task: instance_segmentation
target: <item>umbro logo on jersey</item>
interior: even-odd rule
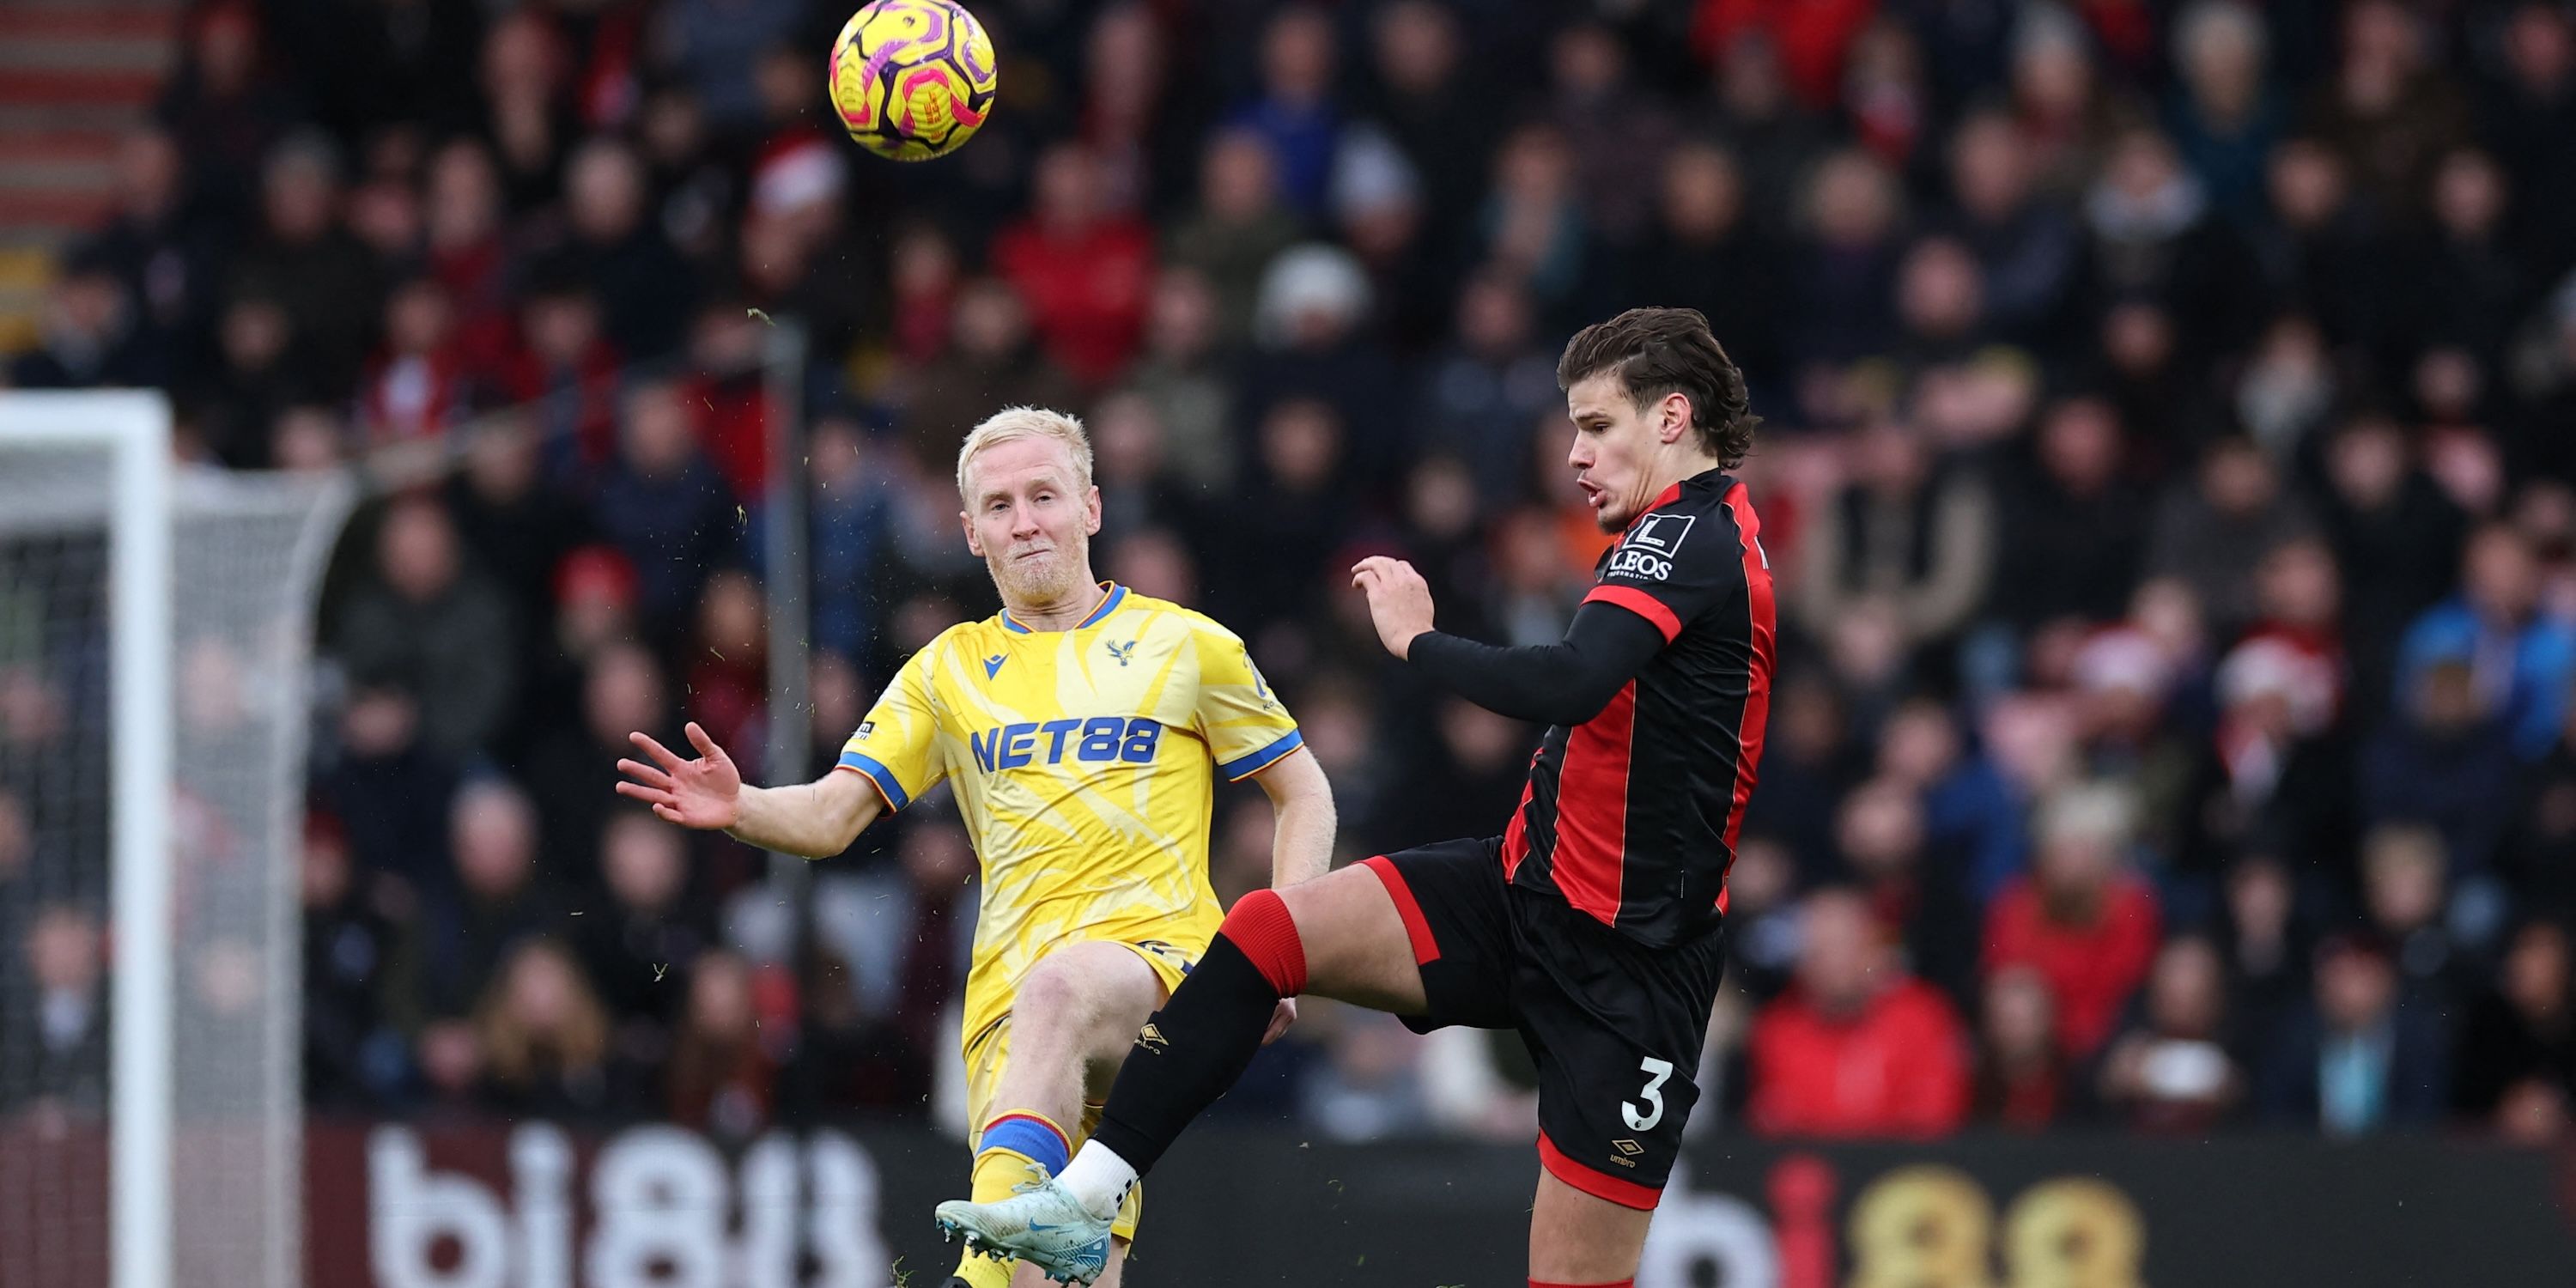
[[[1131,640],[1124,643],[1108,642],[1106,646],[1114,659],[1123,667],[1130,664],[1137,641]]]
[[[1007,660],[1007,655],[994,655],[983,659],[983,664],[988,680],[992,679]]]
[[[1161,1033],[1156,1025],[1148,1023],[1140,1032],[1136,1045],[1150,1052],[1156,1052],[1169,1045],[1167,1038]]]

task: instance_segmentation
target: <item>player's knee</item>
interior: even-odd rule
[[[1033,1031],[1048,1032],[1082,1028],[1098,1009],[1098,991],[1075,964],[1059,960],[1047,960],[1034,967],[1018,988],[1013,1017],[1014,1030],[1024,1039]]]
[[[1282,997],[1296,996],[1304,991],[1308,974],[1306,956],[1289,903],[1276,891],[1264,888],[1252,891],[1233,905],[1219,931],[1239,948]]]

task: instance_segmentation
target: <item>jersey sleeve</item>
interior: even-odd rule
[[[1740,521],[1733,507],[1721,505],[1704,512],[1657,510],[1642,516],[1604,558],[1597,583],[1583,602],[1603,602],[1627,609],[1654,625],[1668,645],[1687,624],[1716,604],[1743,595],[1748,583],[1747,561],[1762,558],[1748,509]]]
[[[946,777],[946,765],[937,750],[938,721],[933,699],[933,670],[940,645],[935,641],[906,662],[845,744],[836,767],[865,775],[884,797],[890,811],[899,811]]]
[[[1302,735],[1293,719],[1253,662],[1242,639],[1209,622],[1197,628],[1193,644],[1199,663],[1194,707],[1195,729],[1206,741],[1221,776],[1238,781],[1259,772],[1302,746]]]

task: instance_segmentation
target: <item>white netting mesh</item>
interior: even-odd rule
[[[14,445],[0,416],[0,947],[0,1284],[79,1288],[108,1282],[109,944],[116,933],[162,933],[172,947],[171,1261],[175,1286],[291,1285],[299,1281],[300,1132],[298,869],[312,605],[322,559],[347,512],[351,490],[336,480],[184,471],[172,489],[173,675],[170,926],[130,929],[110,925],[110,645],[108,517],[114,504],[109,451]]]

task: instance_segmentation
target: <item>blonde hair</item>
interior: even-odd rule
[[[968,477],[973,459],[987,448],[1026,438],[1047,438],[1062,444],[1073,459],[1076,489],[1087,493],[1092,484],[1093,452],[1081,420],[1069,414],[1030,406],[1014,406],[998,411],[976,426],[963,441],[957,462],[957,484],[961,499],[968,499]]]

